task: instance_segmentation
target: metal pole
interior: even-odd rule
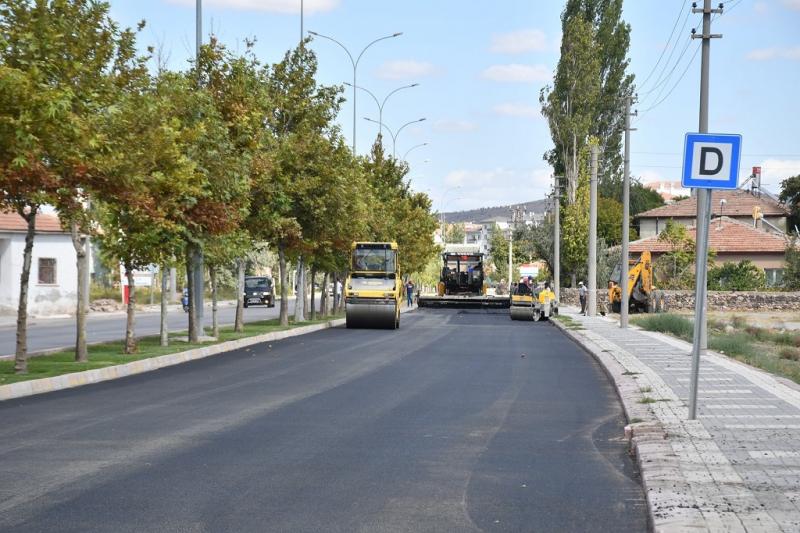
[[[692,420],[696,419],[700,359],[706,349],[704,341],[706,333],[707,267],[708,243],[708,235],[710,223],[711,201],[711,191],[706,189],[698,189],[697,195],[696,250],[696,265],[695,316],[693,338],[692,361],[688,418]],[[711,10],[711,0],[704,0],[704,9],[693,9],[694,13],[703,12],[703,23],[702,38],[700,103],[699,110],[699,133],[708,133],[709,77],[710,45],[711,34],[711,13],[720,13],[721,9]]]
[[[509,248],[508,263],[509,271],[508,275],[509,283],[509,287],[511,287],[512,280],[513,274],[513,256],[512,252],[513,242],[513,229],[510,225],[509,240]]]
[[[560,302],[560,193],[559,178],[555,177],[555,193],[554,197],[555,201],[554,214],[554,257],[553,261],[554,275],[553,287],[556,302]]]
[[[588,271],[588,281],[587,316],[596,316],[597,292],[597,281],[596,277],[597,259],[597,191],[598,157],[599,149],[596,145],[592,146],[591,155],[590,199],[589,230]]]
[[[300,5],[300,41],[302,44],[304,37],[305,34],[304,29],[304,0],[301,0]]]
[[[621,256],[621,276],[619,281],[621,290],[620,328],[628,328],[629,301],[628,286],[629,264],[629,220],[630,216],[629,212],[630,194],[630,135],[631,97],[626,98],[625,117],[625,136],[624,159],[623,192],[623,210],[622,233]]]
[[[195,322],[198,335],[204,336],[204,260],[202,247],[199,243],[195,248],[193,256],[193,272],[189,275],[193,275],[193,283],[192,288],[195,307]],[[200,82],[201,77],[200,70],[200,58],[202,43],[202,0],[197,0],[196,5],[196,62],[198,85]]]

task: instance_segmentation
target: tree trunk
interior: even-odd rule
[[[194,245],[187,243],[186,250],[186,267],[187,277],[188,299],[188,341],[191,343],[197,343],[199,339],[196,317],[196,311],[194,295],[195,286],[193,273],[194,257]]]
[[[72,241],[76,253],[77,279],[76,328],[75,362],[84,362],[88,361],[88,355],[86,335],[87,305],[88,286],[87,281],[88,265],[87,240],[85,236],[80,235],[78,224],[73,221],[70,225],[70,229]]]
[[[244,294],[245,272],[246,263],[245,259],[241,258],[236,260],[237,272],[237,304],[235,316],[235,324],[234,328],[236,333],[242,333],[244,330]],[[273,285],[273,298],[275,297]]]
[[[177,288],[177,270],[174,266],[169,269],[169,298],[168,303],[180,303],[180,296],[179,292]]]
[[[296,282],[297,288],[295,298],[295,306],[294,319],[295,323],[300,323],[305,321],[304,311],[305,299],[305,266],[303,257],[299,256],[297,264],[297,275]]]
[[[337,312],[340,313],[344,312],[345,308],[345,289],[346,289],[345,285],[347,276],[342,274],[341,281],[341,286],[342,284],[341,292],[337,309]]]
[[[328,313],[328,294],[327,287],[329,276],[328,272],[323,272],[322,285],[320,300],[320,314],[322,317],[326,317]]]
[[[133,354],[137,352],[137,345],[135,335],[135,286],[133,268],[130,262],[125,262],[125,274],[128,282],[129,292],[129,297],[126,309],[126,330],[124,352],[126,354]]]
[[[160,319],[160,344],[163,348],[169,345],[168,316],[168,305],[170,297],[170,293],[173,292],[169,287],[168,279],[169,271],[167,265],[162,265],[160,272],[161,278]]]
[[[288,277],[285,253],[285,249],[283,244],[279,244],[278,248],[279,264],[279,271],[281,290],[281,295],[279,321],[281,326],[288,326]]]
[[[315,298],[316,294],[315,287],[316,271],[316,267],[312,267],[311,270],[310,300],[310,320],[316,320],[316,307]]]
[[[210,266],[209,271],[212,296],[212,337],[219,339],[218,309],[216,270],[216,266]]]
[[[35,235],[35,222],[38,205],[30,205],[30,212],[26,213],[21,209],[17,212],[27,221],[27,227],[23,260],[23,266],[20,281],[20,294],[18,306],[16,339],[15,362],[14,369],[17,374],[28,374],[27,359],[27,310],[29,282],[32,259],[32,253]]]
[[[571,288],[575,288],[577,285],[576,277],[576,273],[572,272],[574,273],[571,273]]]

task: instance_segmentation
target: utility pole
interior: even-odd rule
[[[697,189],[697,209],[696,238],[695,315],[693,337],[692,364],[688,418],[692,420],[696,419],[700,359],[706,349],[705,339],[707,332],[706,315],[708,236],[709,231],[712,193],[707,189]],[[710,55],[710,39],[723,37],[711,34],[711,17],[713,13],[722,13],[722,3],[718,9],[711,9],[711,0],[704,0],[704,7],[700,9],[693,7],[692,13],[703,13],[702,35],[692,34],[692,38],[702,38],[700,103],[699,110],[699,133],[708,133],[709,77]]]
[[[630,196],[630,132],[635,130],[630,127],[631,109],[633,97],[626,97],[625,114],[625,136],[624,159],[623,194],[623,211],[621,257],[621,276],[619,281],[621,290],[620,327],[624,329],[628,327],[629,303],[628,285],[629,267],[629,250]]]
[[[197,332],[200,336],[204,336],[204,260],[202,246],[199,244],[195,244],[193,258],[192,272],[186,275],[193,275],[193,282],[192,286],[193,292],[191,296],[194,302],[195,312],[194,318]],[[196,58],[197,80],[198,86],[201,82],[200,59],[202,43],[202,0],[196,0]]]
[[[559,181],[564,177],[554,176],[554,231],[553,254],[553,285],[553,289],[555,296],[555,301],[560,303],[560,207],[561,191]]]
[[[597,261],[597,201],[598,158],[599,146],[593,145],[591,151],[590,203],[589,224],[588,276],[588,285],[587,316],[596,316],[597,298],[597,277],[596,273]]]

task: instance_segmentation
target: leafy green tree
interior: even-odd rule
[[[506,282],[515,281],[519,278],[519,265],[529,259],[522,241],[524,233],[523,229],[513,232],[512,260],[514,266],[513,271],[509,274],[508,258],[509,242],[507,233],[503,231],[494,223],[491,233],[489,242],[491,258],[491,267],[494,272],[492,276],[492,281],[496,281],[505,280]]]
[[[545,154],[545,158],[558,173],[567,177],[567,204],[574,203],[578,177],[578,156],[590,137],[598,138],[603,156],[600,162],[600,185],[621,183],[621,149],[624,126],[624,100],[633,94],[633,75],[627,73],[630,26],[621,19],[623,0],[568,0],[562,14],[562,38],[561,55],[552,87],[545,87],[540,94],[543,114],[548,120],[555,149]]]
[[[29,174],[24,183],[10,183],[3,188],[6,206],[10,203],[29,222],[31,243],[26,248],[26,256],[31,253],[36,211],[42,202],[54,204],[72,235],[77,256],[78,278],[76,360],[86,361],[85,318],[88,295],[87,235],[92,229],[92,215],[88,208],[93,191],[109,186],[93,168],[92,159],[101,142],[96,133],[96,120],[114,100],[117,90],[135,83],[144,71],[144,58],[137,56],[134,31],[121,29],[109,18],[109,3],[85,0],[50,2],[0,1],[0,38],[3,93],[13,98],[13,102],[4,99],[2,108],[4,134],[14,133],[12,142],[1,142],[14,165],[3,175],[12,180],[19,171]],[[26,325],[24,317],[19,323],[17,369],[24,372]],[[28,274],[23,272],[21,307],[26,308]],[[22,262],[29,268],[29,257]]]
[[[593,39],[594,31],[591,23],[580,16],[573,16],[566,9],[562,17],[562,28],[563,32],[560,58],[552,86],[546,86],[539,92],[543,116],[547,118],[552,138],[555,148],[545,154],[545,158],[558,174],[564,174],[566,183],[566,200],[568,205],[575,204],[580,170],[580,155],[587,144],[591,133],[601,92],[600,61]]]
[[[464,223],[456,223],[452,224],[448,224],[445,230],[445,243],[463,243],[466,235]]]
[[[731,262],[727,262],[720,266],[715,266],[708,270],[708,288],[712,290],[725,291],[723,290],[742,291],[751,291],[761,289],[766,286],[766,278],[764,270],[758,267],[749,260],[744,260],[737,263]]]
[[[785,267],[783,275],[783,287],[790,290],[800,290],[800,238],[793,236],[787,244],[785,255]]]
[[[800,175],[784,179],[781,183],[781,190],[779,198],[781,202],[785,203],[791,213],[787,223],[790,234],[792,229],[800,227]]]

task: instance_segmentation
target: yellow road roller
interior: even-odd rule
[[[512,287],[510,306],[510,316],[511,320],[534,320],[534,315],[538,315],[538,311],[537,300],[530,287],[524,283],[520,283]]]
[[[402,282],[400,278],[397,243],[392,242],[354,242],[351,251],[351,269],[346,281],[345,292],[346,328],[374,328],[397,329],[400,323],[401,290]]]

